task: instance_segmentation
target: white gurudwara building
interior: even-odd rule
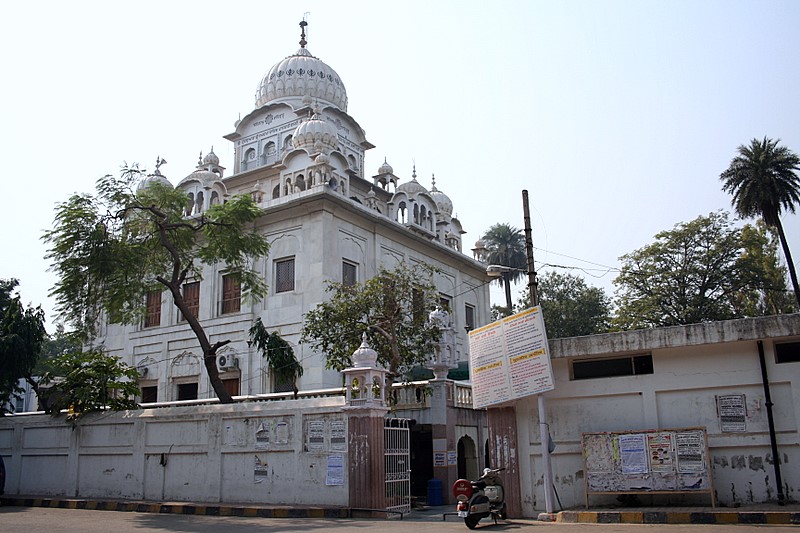
[[[326,299],[326,281],[362,282],[377,274],[379,267],[392,268],[400,264],[428,263],[441,269],[435,280],[442,302],[447,306],[453,332],[451,346],[442,352],[448,360],[438,361],[439,370],[468,361],[467,330],[490,321],[486,265],[462,252],[462,227],[449,197],[438,188],[432,176],[429,190],[417,180],[416,166],[410,180],[400,180],[386,160],[373,175],[365,175],[365,152],[374,147],[366,138],[363,127],[347,112],[348,99],[345,86],[335,70],[308,51],[303,21],[299,49],[270,68],[257,87],[254,110],[235,123],[235,131],[223,136],[236,147],[232,174],[228,177],[213,150],[201,157],[196,168],[175,186],[188,194],[187,216],[195,215],[236,194],[250,194],[265,211],[258,225],[271,244],[269,255],[257,265],[269,286],[269,295],[254,305],[242,299],[238,284],[225,276],[225,264],[205,268],[202,278],[185,284],[184,292],[213,342],[231,339],[217,354],[222,381],[234,396],[285,391],[284,384],[276,383],[260,354],[248,344],[248,329],[259,316],[269,331],[277,330],[292,346],[305,371],[297,384],[301,391],[342,386],[341,373],[325,369],[324,356],[299,343],[304,314]],[[215,397],[205,372],[199,343],[166,292],[149,295],[147,316],[141,325],[105,325],[99,339],[109,353],[140,369],[143,403]],[[141,186],[152,180],[170,183],[157,169]]]

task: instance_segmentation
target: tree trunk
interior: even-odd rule
[[[203,361],[211,385],[221,403],[233,403],[233,399],[231,395],[225,388],[224,384],[219,376],[219,372],[216,365],[216,353],[219,348],[229,343],[229,341],[216,342],[213,346],[210,342],[202,326],[197,318],[189,309],[180,290],[180,285],[159,280],[168,287],[173,297],[173,302],[187,321],[199,342],[203,353]]]
[[[800,312],[800,283],[799,285],[796,270],[791,255],[786,237],[784,233],[782,225],[778,217],[776,217],[776,222],[775,226],[777,230],[787,264],[798,308]]]
[[[513,312],[512,311],[512,307],[511,284],[511,272],[503,272],[503,276],[505,292],[507,307],[509,313]]]

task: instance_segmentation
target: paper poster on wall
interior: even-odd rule
[[[599,434],[585,434],[583,438],[583,450],[586,469],[587,473],[611,473],[614,469],[614,445],[615,441],[609,433],[601,433]]]
[[[335,486],[344,485],[344,459],[343,455],[337,455],[329,455],[327,461],[326,484],[328,486]]]
[[[260,422],[255,435],[255,450],[265,450],[269,448],[270,440],[270,431],[268,422],[264,421]]]
[[[457,452],[455,451],[448,451],[447,454],[447,465],[450,466],[457,465]]]
[[[647,441],[649,453],[650,470],[656,472],[673,472],[675,469],[673,458],[674,454],[673,448],[672,433],[668,432],[656,432],[647,434]]]
[[[746,403],[744,394],[730,394],[726,395],[721,395],[717,396],[717,406],[721,432],[746,432]]]
[[[254,457],[254,481],[259,484],[263,479],[268,476],[269,472],[269,468],[265,457],[256,454]]]
[[[646,439],[644,434],[627,434],[618,436],[618,441],[622,474],[640,474],[648,472],[648,466],[646,446]]]
[[[677,460],[677,469],[679,473],[692,473],[705,471],[705,464],[704,457],[705,441],[702,433],[698,431],[688,431],[684,432],[677,432],[675,435],[675,441]]]
[[[275,444],[284,445],[288,444],[289,440],[289,425],[286,421],[282,421],[275,424]]]
[[[433,456],[434,460],[434,467],[447,467],[446,460],[446,452],[434,452]]]
[[[307,445],[308,451],[320,451],[324,450],[325,422],[323,421],[310,421],[308,424],[308,443]]]
[[[333,451],[346,451],[346,429],[344,421],[338,420],[330,422],[330,449]]]
[[[541,307],[537,306],[469,332],[470,362],[473,402],[473,408],[481,408],[548,391],[554,388],[553,376]]]

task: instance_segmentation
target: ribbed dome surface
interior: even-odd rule
[[[154,173],[147,176],[140,181],[137,187],[137,190],[142,190],[150,186],[151,184],[156,183],[166,186],[170,188],[174,188],[172,184],[166,177],[161,174],[159,170],[156,170]]]
[[[310,154],[322,152],[329,153],[337,148],[338,142],[338,138],[335,128],[316,113],[312,117],[298,125],[293,134],[292,139],[293,146],[298,149],[304,149]]]
[[[259,108],[275,100],[290,97],[298,97],[302,98],[308,96],[332,105],[343,111],[347,111],[347,94],[343,83],[336,72],[329,66],[314,56],[303,46],[295,54],[284,59],[273,66],[262,79],[256,91],[255,106]]]
[[[411,181],[400,184],[397,188],[397,192],[404,192],[408,194],[428,193],[427,189],[418,182],[414,176]]]

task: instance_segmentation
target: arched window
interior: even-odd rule
[[[298,191],[304,191],[306,188],[305,180],[303,175],[301,174],[300,174],[296,176],[295,181],[295,189]]]
[[[283,195],[285,196],[290,194],[293,193],[293,189],[292,185],[291,178],[286,178],[284,185],[283,191]]]
[[[187,204],[185,210],[185,215],[189,217],[192,213],[194,208],[194,194],[190,191],[187,196]]]
[[[276,185],[273,190],[272,193],[272,198],[274,199],[278,199],[280,196],[280,185]]]
[[[415,204],[414,206],[413,215],[413,221],[414,223],[419,225],[420,223],[420,218],[419,205]]]
[[[293,148],[292,143],[292,135],[287,135],[284,140],[283,145],[283,152],[287,152]]]
[[[407,215],[406,208],[407,210],[406,204],[405,202],[401,202],[398,207],[397,217],[397,221],[404,224],[407,222]]]
[[[346,195],[345,187],[345,183],[344,180],[341,180],[339,190],[342,195]]]
[[[347,157],[351,169],[353,170],[357,170],[358,168],[357,163],[355,158],[352,154]]]
[[[195,205],[195,214],[198,214],[203,212],[204,206],[204,195],[202,191],[199,191],[196,196]]]
[[[211,205],[215,205],[219,203],[219,195],[217,191],[212,191],[211,195],[210,204]]]
[[[275,162],[277,152],[275,143],[270,141],[265,146],[263,151],[265,163],[268,164]]]

